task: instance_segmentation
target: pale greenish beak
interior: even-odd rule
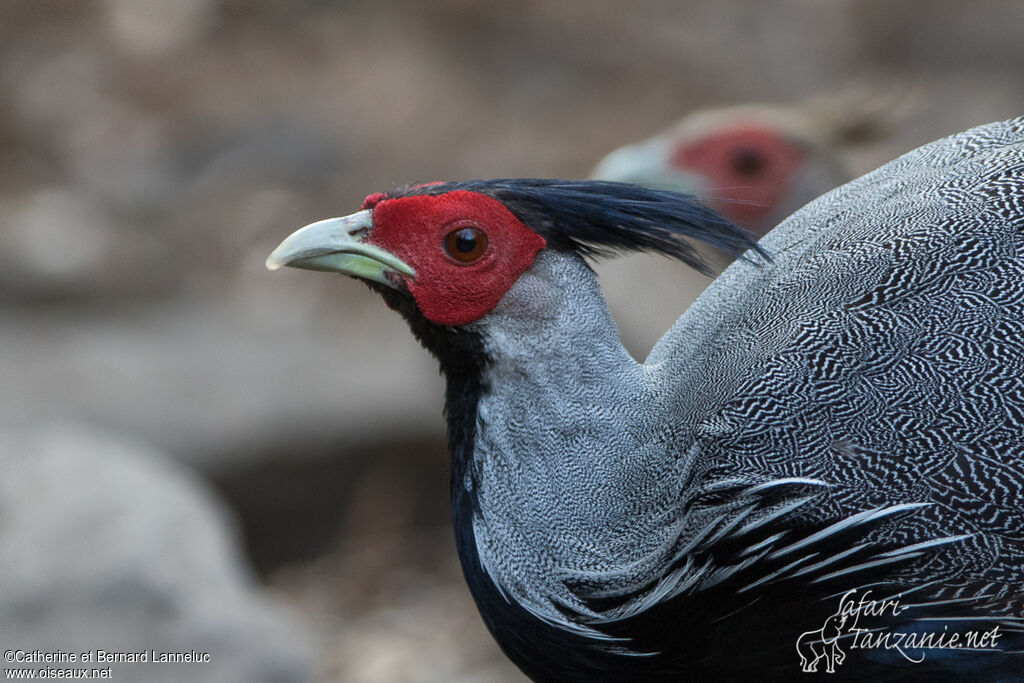
[[[303,227],[286,238],[267,258],[266,267],[270,270],[276,270],[284,266],[311,270],[335,272],[358,277],[394,287],[395,283],[388,279],[387,274],[394,273],[414,277],[415,270],[387,251],[362,241],[373,225],[372,211],[364,210],[345,217],[322,220]]]

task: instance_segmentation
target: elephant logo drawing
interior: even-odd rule
[[[841,608],[837,613],[828,617],[821,628],[802,633],[795,643],[801,666],[803,672],[816,672],[820,661],[824,660],[826,673],[834,673],[836,666],[842,664],[847,654],[839,647],[839,641],[848,629],[844,630],[848,616]]]

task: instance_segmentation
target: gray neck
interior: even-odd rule
[[[596,619],[580,600],[579,593],[629,591],[650,578],[642,567],[650,562],[652,572],[666,544],[675,538],[667,523],[683,477],[678,460],[666,458],[666,441],[653,433],[651,425],[666,423],[652,414],[655,400],[646,372],[623,348],[592,271],[576,256],[541,251],[534,265],[520,278],[494,311],[475,325],[493,362],[484,378],[487,388],[479,401],[472,469],[480,503],[473,527],[481,563],[498,587],[543,619],[570,628],[570,624],[554,606],[556,602]]]

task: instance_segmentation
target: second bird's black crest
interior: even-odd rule
[[[698,240],[737,256],[751,249],[764,258],[769,258],[748,233],[689,195],[620,182],[546,179],[494,179],[412,186],[386,194],[388,198],[422,195],[436,195],[461,190],[487,195],[503,203],[519,220],[545,238],[550,249],[576,252],[589,258],[619,252],[652,251],[677,259],[706,274],[709,269],[689,239]]]

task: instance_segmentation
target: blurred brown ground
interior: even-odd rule
[[[212,478],[240,518],[250,556],[270,589],[287,600],[315,631],[326,681],[491,681],[520,679],[491,642],[461,585],[447,524],[441,381],[402,323],[356,282],[302,272],[266,273],[262,259],[287,232],[315,219],[353,212],[366,194],[412,181],[513,176],[583,177],[606,151],[648,136],[695,108],[745,102],[792,103],[853,84],[919,90],[923,103],[882,142],[853,151],[852,165],[860,173],[933,138],[1024,112],[1024,4],[1013,0],[792,0],[777,2],[651,0],[637,3],[578,0],[489,1],[4,0],[0,10],[0,423],[35,424],[55,416],[87,421],[146,440]],[[659,265],[660,280],[645,276],[648,261],[636,259],[605,266],[607,295],[630,347],[641,355],[703,286],[701,277]]]

